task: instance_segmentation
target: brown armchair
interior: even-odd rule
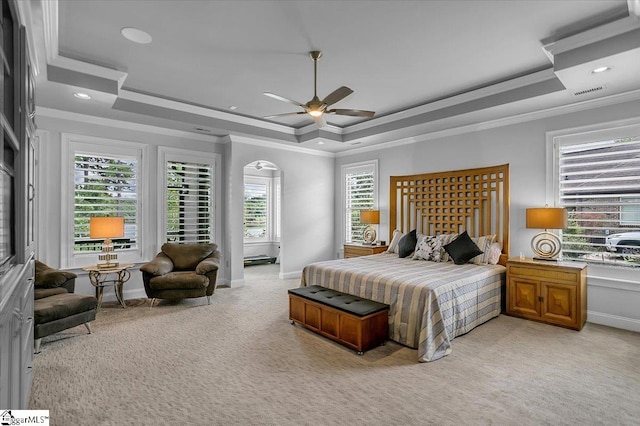
[[[144,285],[147,296],[152,299],[151,305],[152,307],[156,299],[176,299],[193,298],[206,296],[208,304],[210,304],[210,296],[214,293],[220,261],[220,254],[216,244],[178,243],[165,243],[154,259],[139,268],[142,272]]]
[[[35,265],[34,304],[34,353],[39,353],[42,338],[79,325],[84,324],[90,334],[91,332],[90,322],[96,319],[97,300],[94,296],[74,293],[76,274],[71,272],[58,270],[36,260]]]

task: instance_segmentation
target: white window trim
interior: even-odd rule
[[[565,144],[587,142],[594,140],[614,139],[628,136],[632,132],[637,132],[636,128],[640,126],[640,118],[632,118],[560,130],[546,133],[546,203],[551,206],[557,206],[559,202],[559,154],[556,148],[559,144]],[[640,282],[637,276],[637,269],[604,264],[589,264],[588,276],[590,285],[597,285],[612,288],[639,291]]]
[[[211,241],[217,244],[220,251],[222,244],[222,236],[219,235],[218,230],[221,229],[221,215],[218,208],[221,204],[220,191],[220,187],[222,179],[221,171],[219,166],[221,159],[220,155],[215,153],[204,152],[165,147],[158,147],[158,163],[157,167],[159,172],[158,199],[158,207],[157,211],[161,213],[157,224],[156,241],[156,247],[158,251],[165,241],[167,225],[166,205],[167,205],[165,184],[167,180],[166,162],[171,161],[193,163],[203,163],[212,166],[212,176],[214,180],[212,187],[213,193],[211,199],[213,204],[212,209],[213,219]]]
[[[145,223],[145,207],[147,198],[148,178],[144,161],[147,157],[147,145],[133,142],[81,135],[62,133],[61,186],[61,260],[62,268],[79,268],[83,266],[97,264],[97,253],[74,253],[74,184],[74,172],[75,152],[79,152],[133,157],[137,159],[139,177],[137,191],[137,210],[138,240],[137,249],[118,251],[118,261],[123,262],[138,263],[144,261],[144,238],[146,228]]]
[[[346,226],[345,222],[346,202],[346,194],[345,179],[347,173],[356,171],[359,169],[367,169],[373,166],[374,172],[374,178],[373,205],[374,209],[377,209],[379,204],[378,195],[379,186],[378,182],[379,178],[379,160],[377,159],[355,163],[343,164],[341,167],[341,172],[340,176],[341,182],[341,206],[340,215],[341,239],[343,245],[346,243]],[[339,250],[343,248],[342,245],[337,249]]]

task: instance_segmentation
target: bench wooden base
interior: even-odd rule
[[[361,355],[367,350],[383,344],[388,339],[388,322],[389,308],[366,316],[357,316],[329,306],[289,293],[290,317],[291,321],[354,350]]]

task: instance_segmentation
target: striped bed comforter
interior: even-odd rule
[[[304,268],[301,280],[301,286],[317,285],[390,305],[389,328],[389,338],[404,345],[418,349],[418,360],[422,362],[434,361],[451,353],[451,340],[500,314],[501,287],[505,279],[505,267],[498,265],[477,265],[473,264],[457,265],[451,262],[441,263],[399,258],[397,254],[383,254],[313,263]]]

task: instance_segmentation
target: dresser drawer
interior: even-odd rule
[[[557,281],[562,281],[572,283],[576,283],[580,274],[579,270],[572,271],[570,270],[545,269],[534,267],[510,265],[509,270],[509,274],[524,276],[534,278],[547,279]]]

